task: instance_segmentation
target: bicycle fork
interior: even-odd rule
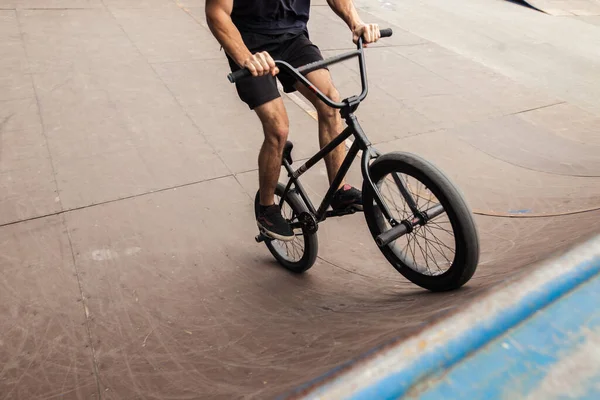
[[[362,163],[362,168],[363,178],[368,182],[369,186],[373,191],[375,201],[386,219],[392,228],[382,233],[375,238],[376,244],[380,247],[386,246],[397,239],[408,233],[412,232],[415,226],[420,225],[424,225],[430,220],[442,214],[444,211],[443,205],[437,205],[427,210],[423,211],[419,210],[415,201],[410,193],[404,180],[396,173],[391,173],[394,181],[413,214],[412,218],[403,220],[399,222],[393,217],[383,198],[382,194],[372,180],[369,171],[369,161],[382,155],[377,150],[368,145],[367,151],[363,152]]]

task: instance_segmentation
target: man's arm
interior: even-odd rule
[[[206,0],[205,13],[208,25],[211,31],[217,40],[230,57],[241,67],[248,68],[254,76],[261,76],[269,73],[276,75],[279,71],[270,55],[266,52],[252,54],[244,43],[241,35],[231,18],[231,13],[233,9],[233,0]]]
[[[359,16],[352,0],[327,0],[330,7],[339,17],[343,19],[353,33],[353,39],[355,43],[357,42],[359,37],[363,36],[365,43],[369,43],[377,41],[380,37],[379,28],[377,24],[365,24]]]

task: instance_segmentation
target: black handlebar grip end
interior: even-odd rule
[[[391,28],[380,29],[380,37],[383,38],[387,37],[391,37],[393,32]]]
[[[231,83],[235,83],[235,82],[240,80],[241,79],[249,77],[252,75],[251,73],[248,69],[244,68],[245,69],[241,69],[229,74],[228,78]]]

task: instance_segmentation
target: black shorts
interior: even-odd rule
[[[297,68],[309,63],[322,60],[323,58],[319,48],[310,41],[306,33],[278,35],[269,35],[249,33],[243,35],[244,42],[252,53],[267,51],[274,60],[282,60]],[[280,69],[280,73],[275,77],[271,75],[243,79],[236,83],[236,87],[239,97],[252,109],[280,97],[280,93],[277,87],[276,78],[281,82],[285,93],[289,93],[296,90],[294,86],[297,80],[291,75]],[[232,73],[241,68],[227,55]]]

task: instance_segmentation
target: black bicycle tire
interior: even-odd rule
[[[281,265],[288,270],[295,273],[303,273],[312,267],[316,260],[318,252],[318,237],[316,232],[312,233],[307,232],[306,228],[303,228],[304,248],[304,253],[301,259],[296,262],[291,262],[283,257],[273,246],[270,240],[266,240],[265,243],[270,252]],[[308,212],[308,210],[297,193],[293,191],[288,191],[284,200],[292,209],[298,215],[303,212]],[[278,182],[275,193],[277,196],[282,197],[286,186]],[[259,209],[259,192],[257,191],[255,198],[255,216],[258,217]]]
[[[438,199],[442,203],[450,221],[455,239],[456,250],[455,257],[449,269],[441,275],[433,276],[427,276],[415,271],[403,263],[394,253],[390,246],[378,247],[391,265],[408,280],[417,285],[433,292],[455,290],[467,283],[475,273],[479,259],[479,239],[474,219],[465,199],[449,178],[433,165],[420,157],[410,153],[400,152],[391,152],[378,157],[369,167],[369,173],[374,184],[391,172],[405,173],[424,183]],[[382,231],[379,225],[383,216],[374,202],[373,191],[366,181],[363,183],[364,213],[366,221],[373,238],[377,237]]]

